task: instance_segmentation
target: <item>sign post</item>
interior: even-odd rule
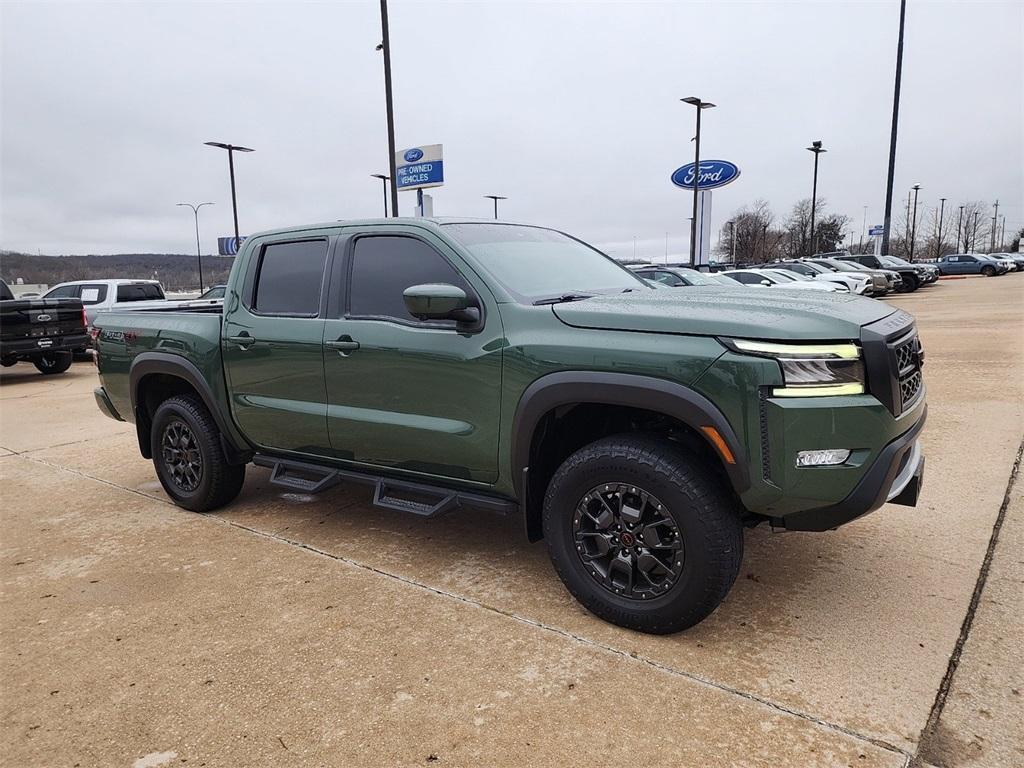
[[[432,215],[432,205],[429,196],[424,196],[422,189],[442,186],[444,182],[443,151],[441,143],[406,149],[395,153],[396,168],[395,175],[395,187],[399,190],[417,190],[416,216]],[[431,210],[430,214],[424,213],[427,208]]]
[[[729,184],[741,175],[739,168],[731,162],[722,160],[701,160],[699,178],[696,178],[694,163],[689,163],[675,170],[671,176],[672,183],[680,188],[693,190],[696,185],[700,193],[698,199],[697,221],[695,226],[697,244],[695,266],[710,264],[710,253],[712,196],[711,190]]]

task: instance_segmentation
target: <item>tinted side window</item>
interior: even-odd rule
[[[349,316],[386,317],[412,322],[419,322],[405,308],[403,291],[410,286],[431,283],[444,283],[454,285],[470,293],[471,287],[438,252],[422,241],[407,237],[376,236],[357,239],[353,250],[350,286]]]
[[[740,282],[750,285],[758,285],[767,278],[757,274],[751,273],[740,273],[738,276]]]
[[[116,302],[152,301],[163,299],[164,297],[161,287],[157,284],[151,283],[142,283],[138,284],[127,284],[117,285]]]
[[[55,288],[45,294],[45,298],[70,298],[77,297],[79,286],[77,285],[67,285]]]
[[[327,254],[327,240],[320,239],[307,241],[270,244],[264,247],[256,279],[252,304],[255,311],[264,314],[315,316],[319,311],[321,291]]]

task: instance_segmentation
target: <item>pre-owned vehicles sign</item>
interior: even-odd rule
[[[441,186],[444,182],[442,144],[436,144],[417,147],[395,152],[397,189],[420,189]]]

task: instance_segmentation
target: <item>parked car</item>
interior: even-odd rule
[[[816,280],[826,282],[838,284],[843,286],[852,293],[859,295],[866,295],[871,289],[871,279],[868,275],[861,273],[840,273],[835,270],[815,264],[802,261],[780,261],[768,264],[773,268],[783,269],[801,274]]]
[[[191,307],[194,306],[214,305],[222,303],[225,297],[226,289],[226,285],[216,285],[207,290],[195,299],[189,300],[182,305]]]
[[[886,269],[894,271],[900,276],[901,282],[894,287],[898,292],[905,293],[913,292],[923,285],[929,284],[938,280],[938,269],[932,265],[918,264],[912,264],[899,258],[883,255],[877,256],[873,254],[850,254],[839,259],[874,269]]]
[[[842,273],[867,275],[871,280],[871,284],[868,290],[867,294],[873,297],[883,296],[894,290],[901,281],[899,273],[892,270],[871,268],[859,265],[855,266],[849,262],[833,258],[812,258],[805,261]]]
[[[73,362],[73,350],[84,347],[88,342],[82,301],[74,299],[15,298],[6,282],[0,281],[0,366],[9,367],[19,362],[31,362],[44,375],[62,374]]]
[[[731,282],[717,274],[703,272],[687,267],[670,267],[650,265],[638,265],[629,267],[633,272],[654,283],[671,287],[690,286],[714,286],[731,285]]]
[[[1014,272],[1019,270],[1017,261],[1003,254],[987,254],[987,257],[992,260],[1003,263],[1007,265],[1007,272]]]
[[[1017,271],[1024,271],[1024,254],[1018,253],[995,253],[990,255],[997,258],[1012,261],[1017,265]]]
[[[937,263],[937,267],[942,275],[955,275],[978,274],[990,277],[1002,275],[1009,271],[1009,267],[1006,263],[993,259],[981,254],[950,254],[942,257]]]
[[[779,270],[750,268],[748,269],[730,270],[720,273],[723,276],[745,285],[760,287],[775,287],[781,290],[809,290],[823,292],[836,292],[840,290],[838,286],[815,280],[798,280],[795,274],[791,277],[787,275],[785,270]]]
[[[106,313],[99,319],[97,405],[108,417],[135,422],[140,452],[152,461],[161,484],[176,505],[202,513],[224,506],[240,493],[248,462],[272,469],[270,483],[311,494],[343,481],[370,484],[375,505],[430,518],[459,506],[522,515],[529,540],[544,539],[557,572],[571,593],[599,617],[632,629],[661,634],[693,626],[713,611],[729,591],[741,566],[744,526],[768,521],[778,529],[830,531],[888,502],[916,505],[923,465],[919,438],[926,412],[921,349],[912,316],[883,302],[807,291],[797,306],[765,289],[654,290],[635,274],[583,242],[552,229],[487,222],[419,218],[342,222],[270,231],[247,238],[231,272],[224,306]]]

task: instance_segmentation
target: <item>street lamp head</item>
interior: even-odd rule
[[[698,97],[691,96],[680,99],[682,101],[702,109],[712,108],[716,106],[716,105],[710,102],[704,102]]]
[[[822,147],[822,141],[818,140],[817,141],[813,141],[811,146],[806,148],[807,150],[815,153],[816,154],[827,152],[827,150]]]
[[[503,200],[508,199],[508,198],[504,196],[492,195],[484,195],[485,198],[495,200]]]
[[[915,191],[920,190],[922,185],[918,183],[918,184],[913,185],[913,187],[912,187]]]
[[[375,174],[371,174],[371,177],[383,180],[385,180],[385,181],[390,179],[390,177],[384,174],[381,174],[377,173]]]
[[[230,151],[247,152],[253,152],[253,149],[242,146],[219,142],[204,142],[205,145],[225,149]]]

